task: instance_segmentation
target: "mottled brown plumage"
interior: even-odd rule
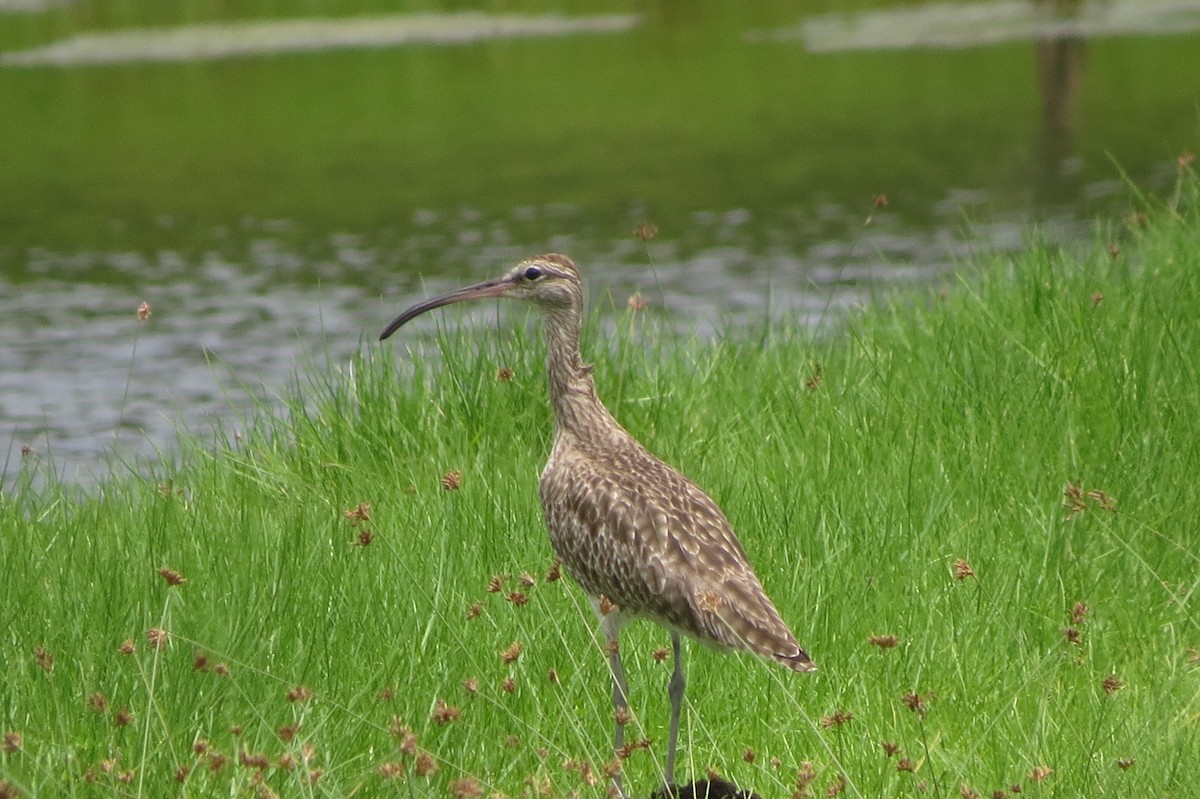
[[[413,317],[442,305],[485,297],[506,296],[530,300],[543,309],[548,350],[547,373],[556,431],[552,452],[541,477],[540,494],[551,543],[566,570],[582,586],[600,615],[614,678],[614,701],[618,718],[615,746],[622,746],[627,694],[617,643],[620,626],[630,618],[648,618],[671,629],[676,668],[669,685],[672,709],[665,774],[668,785],[674,781],[674,761],[684,684],[679,637],[681,633],[718,648],[745,649],[799,672],[816,669],[766,594],[722,511],[698,486],[646,450],[615,419],[597,397],[591,367],[582,362],[579,346],[583,297],[579,273],[568,257],[552,254],[525,260],[503,277],[434,298],[406,310],[381,334],[384,339]]]

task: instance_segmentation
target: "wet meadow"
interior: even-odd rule
[[[762,796],[1188,796],[1200,763],[1198,577],[1200,350],[1200,217],[1196,184],[1183,167],[1179,195],[1099,229],[1089,248],[1073,253],[1048,244],[994,260],[942,288],[892,293],[849,317],[843,336],[818,337],[802,326],[731,330],[716,343],[679,336],[630,304],[615,334],[593,321],[584,340],[602,397],[633,433],[704,486],[724,506],[768,590],[822,670],[799,676],[749,657],[690,649],[680,771],[691,778],[719,775]],[[645,623],[623,636],[634,719],[627,751],[612,753],[608,673],[592,610],[552,560],[534,489],[551,435],[536,324],[520,313],[494,330],[437,323],[426,334],[368,346],[349,364],[309,363],[282,399],[207,437],[185,437],[178,460],[157,465],[151,479],[116,471],[94,493],[35,482],[36,457],[0,500],[0,581],[5,586],[0,787],[3,796],[603,796],[615,770],[638,797],[657,789],[666,729],[667,636]],[[131,335],[150,335],[154,316],[130,322]]]

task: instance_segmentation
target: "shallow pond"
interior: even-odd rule
[[[641,293],[650,312],[701,335],[770,318],[814,324],[868,298],[879,286],[943,276],[972,254],[1018,248],[1035,222],[1045,237],[1087,242],[1096,217],[1119,220],[1137,206],[1123,173],[1148,193],[1169,196],[1181,155],[1200,146],[1200,2],[1068,3],[1074,14],[1041,3],[981,2],[912,9],[895,3],[855,3],[856,16],[797,10],[791,3],[592,3],[564,18],[546,3],[511,3],[511,15],[460,11],[398,15],[370,2],[339,4],[338,19],[276,20],[272,4],[49,3],[8,1],[0,3],[0,430],[7,447],[6,482],[20,469],[21,451],[72,481],[91,482],[114,455],[126,459],[170,449],[177,426],[201,431],[283,386],[299,362],[342,362],[414,298],[498,272],[520,257],[547,250],[568,252],[584,267],[592,300],[623,314],[628,296]],[[494,309],[439,318],[491,323]],[[645,222],[659,230],[647,244],[632,231]],[[144,300],[154,315],[139,324],[135,311]]]

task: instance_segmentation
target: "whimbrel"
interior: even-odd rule
[[[671,709],[664,777],[672,786],[684,683],[680,635],[687,635],[717,649],[744,649],[801,673],[816,669],[767,596],[722,511],[698,486],[649,452],[617,422],[597,396],[590,365],[583,363],[579,349],[583,303],[582,280],[570,258],[552,253],[525,260],[503,276],[429,299],[405,310],[380,335],[382,341],[414,317],[447,304],[492,297],[509,297],[531,301],[544,312],[549,393],[556,424],[552,451],[540,478],[540,496],[552,546],[565,569],[583,588],[599,616],[611,668],[616,725],[613,747],[621,751],[628,714],[628,691],[617,640],[622,623],[634,618],[649,618],[670,630],[675,667],[668,686]]]

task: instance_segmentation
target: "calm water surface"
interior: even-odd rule
[[[365,3],[353,24],[280,25],[257,18],[166,19],[157,7],[138,3],[47,5],[26,1],[0,12],[0,433],[7,447],[5,482],[31,461],[87,485],[122,461],[169,452],[179,427],[203,434],[220,421],[231,427],[255,397],[269,402],[296,370],[345,362],[405,305],[427,294],[492,275],[525,255],[552,250],[570,253],[586,271],[591,299],[618,314],[638,291],[652,303],[647,311],[703,337],[737,324],[830,322],[885,286],[939,278],[974,254],[1017,249],[1034,222],[1046,236],[1085,247],[1097,217],[1119,220],[1135,207],[1117,164],[1148,193],[1169,194],[1180,154],[1200,147],[1200,5],[1177,4],[1165,23],[1145,4],[1135,27],[1089,5],[1082,22],[997,19],[1021,3],[962,4],[969,15],[897,34],[906,21],[871,17],[804,17],[782,3],[744,11],[727,4],[592,4],[591,16],[547,17],[537,3],[522,17],[433,16],[414,27],[403,17],[372,17]],[[441,323],[491,325],[494,309],[443,314]],[[632,235],[640,223],[657,224],[659,235],[646,245]],[[431,317],[409,335],[409,344],[439,321]],[[1005,35],[980,36],[984,24],[1004,25]],[[154,314],[139,324],[135,311],[144,299]]]

